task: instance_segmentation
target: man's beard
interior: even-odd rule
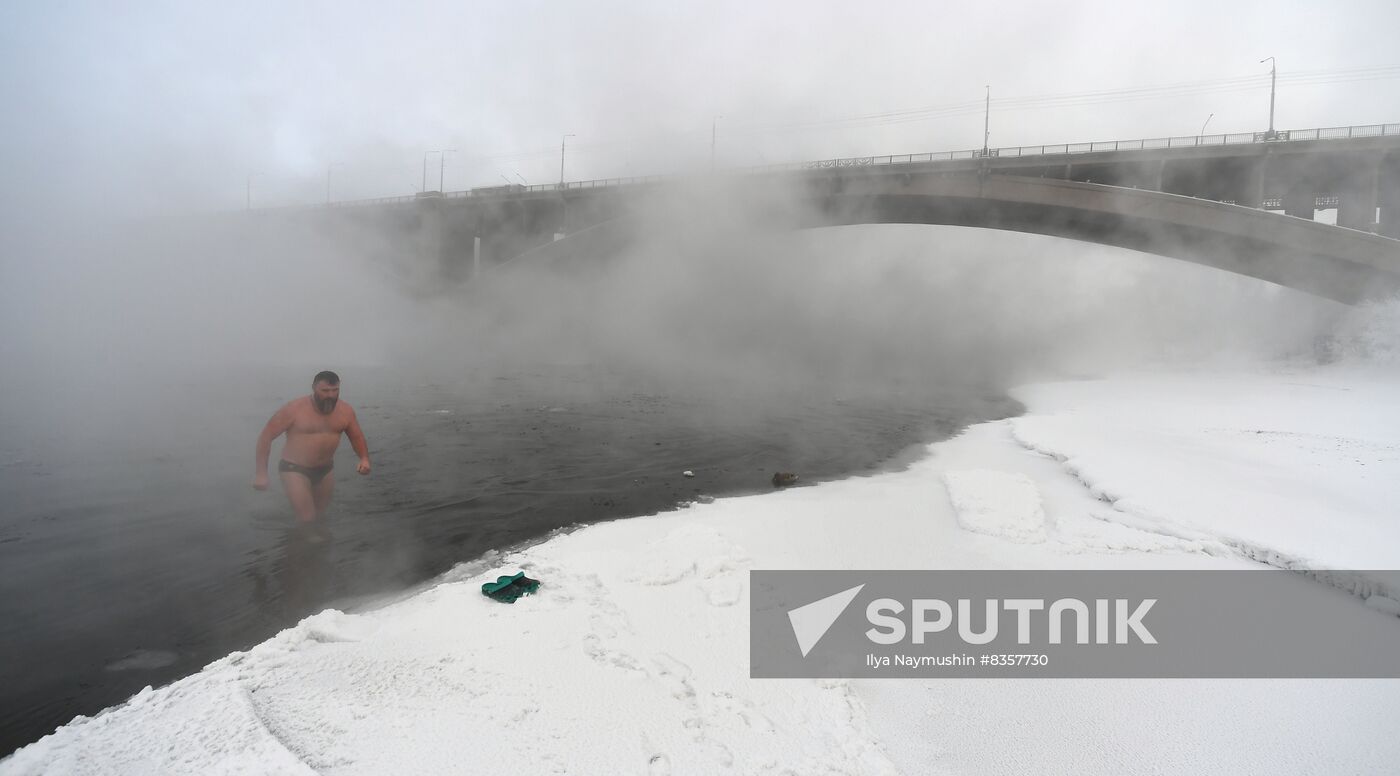
[[[313,399],[316,409],[323,414],[330,414],[336,406],[338,401],[338,397],[328,398],[321,398],[317,397]]]

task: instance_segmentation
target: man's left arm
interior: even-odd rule
[[[371,466],[366,439],[353,409],[351,409],[349,424],[345,430],[354,451],[360,459],[355,470],[360,474],[365,475],[370,473]]]

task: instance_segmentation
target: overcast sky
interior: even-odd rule
[[[421,186],[424,151],[448,147],[445,188],[558,180],[560,135],[569,132],[568,179],[669,172],[708,164],[713,121],[720,165],[747,165],[837,156],[963,149],[981,146],[983,85],[992,85],[991,146],[1196,134],[1211,113],[1208,133],[1262,130],[1268,121],[1268,55],[1280,62],[1279,128],[1400,122],[1400,66],[1395,49],[1400,5],[1391,0],[1320,3],[1187,1],[1153,4],[1074,2],[612,2],[550,3],[514,0],[482,3],[416,2],[8,2],[0,6],[0,66],[7,206],[63,198],[118,213],[243,207],[249,173],[255,204],[314,202],[324,197],[328,164],[336,199],[409,194]],[[1016,106],[1016,99],[1202,83],[1188,94],[1100,95],[1053,106]],[[437,188],[438,158],[431,157],[429,189]],[[842,124],[842,118],[898,114]]]

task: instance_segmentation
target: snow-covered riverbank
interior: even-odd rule
[[[0,764],[0,773],[698,773],[1096,773],[1393,772],[1400,746],[1391,731],[1400,713],[1400,681],[749,680],[747,571],[759,568],[1249,568],[1261,565],[1341,569],[1400,568],[1400,376],[1393,372],[1328,369],[1233,374],[1176,372],[1027,386],[1016,392],[1028,414],[970,428],[903,471],[705,504],[672,513],[591,526],[506,557],[461,567],[428,591],[361,615],[325,611],[267,642],[91,719],[79,719]],[[480,582],[516,568],[545,581],[540,593],[506,607],[480,596]],[[1359,610],[1368,589],[1354,585]]]

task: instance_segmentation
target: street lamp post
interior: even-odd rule
[[[571,133],[569,134],[564,134],[561,139],[561,154],[560,177],[560,188],[563,189],[565,182],[565,146],[567,138],[577,136]]]
[[[1202,125],[1201,129],[1198,133],[1198,140],[1197,144],[1199,145],[1202,137],[1204,136],[1205,129],[1209,122],[1213,117],[1214,113],[1211,113]]]
[[[1276,136],[1274,120],[1275,114],[1276,90],[1276,62],[1275,58],[1271,56],[1260,60],[1260,64],[1267,61],[1271,63],[1271,89],[1270,100],[1269,127],[1266,135],[1266,139],[1272,139]]]
[[[711,170],[714,170],[716,162],[716,145],[717,121],[724,117],[721,115],[717,115],[712,120],[711,156],[710,162]]]
[[[245,188],[245,210],[251,210],[251,182],[254,177],[261,175],[261,173],[253,172],[249,172],[246,177]]]
[[[340,163],[332,162],[327,164],[326,173],[326,204],[330,206],[331,200],[331,182],[332,170],[335,166],[339,166]]]
[[[456,152],[456,149],[445,149],[439,151],[440,157],[440,170],[439,193],[444,193],[445,158],[446,153],[452,152]]]
[[[984,143],[982,151],[982,157],[988,156],[989,150],[989,126],[990,104],[990,86],[986,85],[986,92],[984,110]]]
[[[455,149],[442,149],[438,150],[430,150],[425,152],[423,159],[422,184],[420,192],[426,192],[427,168],[427,161],[429,156],[434,153],[443,154],[455,151]],[[442,171],[440,167],[440,187],[439,191],[441,194],[442,179],[441,181]]]

